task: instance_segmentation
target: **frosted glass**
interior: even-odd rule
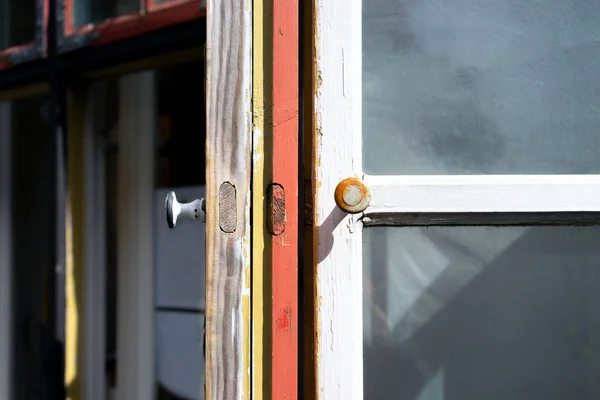
[[[365,172],[375,174],[583,174],[600,173],[600,2],[585,0],[566,1],[560,0],[363,0],[363,154]]]

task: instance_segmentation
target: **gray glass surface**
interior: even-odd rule
[[[92,23],[98,23],[110,18],[131,14],[140,13],[140,0],[75,0],[74,15],[74,21],[75,27],[80,27]]]
[[[600,397],[600,227],[379,227],[364,229],[364,399],[431,400],[592,400]]]
[[[19,46],[34,43],[36,34],[36,15],[35,2],[23,0],[0,0],[0,51],[15,46]]]
[[[363,0],[363,154],[365,172],[373,174],[583,174],[600,173],[600,2],[587,0]]]

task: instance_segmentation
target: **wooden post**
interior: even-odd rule
[[[235,0],[212,0],[207,3],[207,124],[206,171],[207,175],[206,278],[207,289],[206,300],[206,399],[225,400],[248,399],[250,392],[250,262],[251,255],[250,238],[250,180],[252,168],[251,157],[252,120],[251,103],[251,65],[252,3]]]

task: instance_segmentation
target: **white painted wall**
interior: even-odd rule
[[[85,189],[85,227],[86,225],[84,276],[84,295],[85,319],[84,323],[85,341],[83,392],[86,399],[93,400],[105,400],[107,384],[105,369],[106,361],[106,248],[105,239],[106,231],[105,178],[104,174],[105,162],[104,152],[105,148],[101,130],[105,127],[106,115],[105,105],[106,101],[105,86],[104,82],[99,82],[90,86],[86,98],[86,106],[84,143],[86,176]]]
[[[117,345],[118,349],[117,388],[117,400],[140,400],[153,399],[155,390],[154,369],[154,307],[153,226],[153,211],[154,161],[156,118],[156,103],[155,76],[153,72],[144,72],[121,77],[119,84],[119,112],[120,118],[119,131],[118,232],[118,322]]]

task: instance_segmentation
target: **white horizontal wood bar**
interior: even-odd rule
[[[593,213],[600,212],[600,175],[504,175],[502,176],[365,176],[365,182],[372,192],[372,203],[363,215],[365,223],[375,223],[383,218],[391,222],[404,219],[400,217],[389,219],[391,215],[401,214],[446,213],[527,213],[531,214],[556,213]]]

